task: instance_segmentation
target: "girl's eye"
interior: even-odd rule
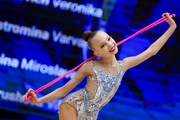
[[[111,39],[111,37],[109,37],[108,40],[109,42]]]
[[[104,44],[100,47],[102,48],[107,44]]]

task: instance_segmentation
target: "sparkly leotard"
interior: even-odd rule
[[[99,112],[101,108],[107,104],[109,102],[116,92],[121,82],[121,81],[123,74],[123,70],[124,62],[122,61],[118,61],[118,63],[116,67],[114,67],[106,68],[101,65],[99,65],[97,61],[90,61],[86,63],[92,68],[92,75],[88,77],[86,86],[84,87],[86,88],[81,89],[76,92],[72,93],[65,98],[62,103],[64,102],[69,104],[73,106],[77,111],[78,116],[78,120],[96,120]]]

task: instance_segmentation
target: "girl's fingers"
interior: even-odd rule
[[[25,95],[23,95],[22,97],[23,101],[25,99]]]
[[[162,17],[170,17],[170,13],[164,13],[163,12]]]
[[[166,23],[167,21],[169,25],[172,20],[172,17],[170,13],[165,13],[161,15],[163,16],[161,17],[167,18]]]
[[[31,92],[31,95],[34,97],[36,97],[35,93],[33,92],[35,91]]]
[[[31,87],[28,91],[29,94],[31,92],[34,91]]]
[[[23,100],[27,99],[28,95],[32,93],[33,91],[34,93],[34,90],[30,88],[22,98]]]
[[[34,92],[34,90],[30,88],[26,94],[27,96],[32,92]]]

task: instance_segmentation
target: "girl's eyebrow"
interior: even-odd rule
[[[105,43],[104,41],[100,43],[100,46]],[[107,36],[106,39],[107,41],[109,38],[109,36]]]

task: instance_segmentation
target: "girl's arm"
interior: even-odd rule
[[[125,72],[128,69],[133,67],[139,64],[148,59],[152,56],[156,54],[162,47],[166,42],[175,30],[176,28],[176,24],[172,18],[171,18],[169,13],[165,13],[161,16],[165,17],[165,15],[168,19],[167,22],[170,26],[166,32],[158,39],[153,43],[150,47],[140,54],[136,56],[130,57],[128,57],[124,59],[125,64],[124,68],[125,66]]]
[[[68,93],[74,88],[87,76],[91,75],[91,70],[90,66],[86,63],[82,65],[80,69],[79,67],[79,69],[74,77],[62,87],[57,89],[46,95],[40,98],[37,98],[33,90],[31,89],[29,89],[27,93],[23,96],[23,99],[26,99],[29,94],[32,94],[32,98],[30,100],[31,103],[34,104],[38,104],[51,101],[62,97],[66,95]]]

